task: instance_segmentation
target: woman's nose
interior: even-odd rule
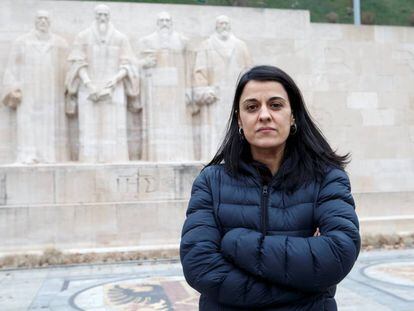
[[[259,117],[260,121],[269,121],[271,118],[270,113],[268,109],[267,105],[263,105],[260,110],[259,113]]]

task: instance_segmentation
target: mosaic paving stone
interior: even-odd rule
[[[179,311],[196,310],[198,305],[198,294],[187,285],[183,277],[170,277],[168,278],[152,278],[123,280],[99,285],[83,290],[77,293],[72,297],[73,307],[85,310],[102,307],[106,310],[123,310],[127,311],[140,310],[149,310],[166,311],[175,310]]]
[[[74,311],[78,310],[97,311],[192,311],[198,310],[198,293],[186,284],[178,261],[162,263],[141,262],[98,265],[91,265],[42,269],[0,271],[0,310],[15,311],[29,310],[34,311]],[[336,297],[340,311],[414,311],[414,250],[400,250],[362,253],[350,274],[339,285]]]

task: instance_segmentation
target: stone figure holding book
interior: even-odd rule
[[[69,56],[70,67],[66,78],[67,100],[67,114],[72,115],[78,114],[79,132],[79,162],[120,162],[129,160],[127,132],[127,107],[139,111],[139,77],[134,56],[128,38],[114,27],[110,20],[110,12],[108,6],[98,4],[95,8],[95,22],[87,29],[79,33],[75,39],[73,48]]]

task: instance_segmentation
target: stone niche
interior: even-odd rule
[[[40,250],[52,246],[60,249],[112,247],[177,247],[193,180],[217,147],[227,118],[239,69],[255,64],[273,64],[287,71],[299,84],[311,113],[334,148],[342,153],[352,152],[352,161],[348,168],[363,233],[412,233],[414,185],[414,28],[325,24],[311,24],[307,11],[105,2],[109,9],[93,10],[103,2],[31,0],[5,0],[0,2],[0,92],[0,228],[1,236],[0,251]],[[15,88],[21,77],[42,77],[42,85],[29,84]],[[21,70],[22,59],[33,64]],[[225,50],[238,52],[216,52],[217,45]],[[223,60],[232,61],[233,66],[225,67]],[[94,26],[98,13],[102,25]],[[52,35],[41,32],[47,28]],[[224,37],[232,39],[221,42]]]

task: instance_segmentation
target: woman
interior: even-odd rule
[[[344,171],[348,156],[339,156],[331,148],[307,112],[301,93],[292,79],[279,68],[268,66],[257,66],[245,73],[238,82],[227,132],[219,151],[194,182],[186,220],[183,228],[180,254],[186,281],[200,293],[200,310],[338,310],[334,298],[336,286],[350,271],[359,253],[360,243],[357,217],[354,210],[354,201],[351,195],[349,179]]]

